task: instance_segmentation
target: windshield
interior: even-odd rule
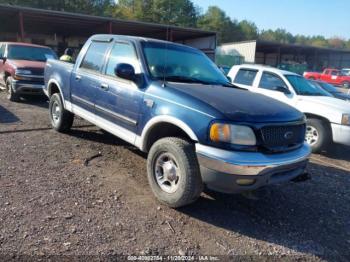
[[[310,83],[311,82],[305,79],[305,78],[298,75],[285,75],[285,76],[293,87],[295,91],[298,95],[311,96],[330,96],[330,94],[319,87],[316,86]]]
[[[55,59],[57,58],[56,55],[51,49],[47,48],[34,47],[30,46],[10,45],[8,49],[7,59],[20,60],[39,61],[44,62],[48,59],[52,58]]]
[[[152,78],[162,80],[177,82],[197,83],[223,85],[230,85],[229,81],[215,64],[203,53],[188,47],[175,45],[171,44],[150,42],[143,42],[143,48],[148,68]]]
[[[318,82],[319,85],[324,89],[329,92],[334,93],[338,93],[340,92],[337,88],[330,84],[326,83]]]

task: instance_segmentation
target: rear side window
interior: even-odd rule
[[[257,70],[245,69],[240,69],[237,74],[234,80],[234,83],[241,84],[245,85],[252,86],[253,83],[258,71]]]
[[[263,72],[259,85],[259,88],[261,88],[276,91],[278,90],[278,87],[282,87],[288,89],[288,88],[283,80],[278,76],[274,74],[266,72]]]
[[[109,43],[103,42],[92,42],[86,53],[86,54],[80,66],[80,68],[86,69],[98,72],[102,69],[104,62],[104,60],[105,54],[109,46]]]
[[[0,57],[3,57],[5,52],[5,44],[0,44]]]
[[[132,65],[135,69],[136,72],[137,70],[137,57],[136,52],[134,46],[129,43],[124,43],[118,42],[113,46],[107,65],[106,74],[110,76],[115,76],[114,70],[117,64],[124,63],[126,63]]]

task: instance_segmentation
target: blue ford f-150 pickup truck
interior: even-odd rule
[[[50,99],[49,109],[51,122],[54,129],[60,132],[67,132],[72,125],[75,114],[130,143],[148,154],[147,169],[149,183],[154,194],[162,202],[172,207],[178,207],[189,204],[197,199],[205,185],[211,189],[227,193],[236,193],[253,190],[266,185],[296,179],[304,175],[310,152],[309,147],[304,143],[305,127],[304,115],[291,107],[268,97],[242,90],[232,85],[211,60],[203,52],[187,46],[158,40],[136,37],[112,35],[95,35],[90,38],[82,49],[75,64],[52,60],[48,61],[45,70],[45,92]]]

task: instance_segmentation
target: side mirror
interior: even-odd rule
[[[135,79],[135,71],[133,66],[129,64],[123,63],[119,64],[117,64],[115,68],[115,75],[120,78],[132,81],[136,80]]]
[[[7,59],[6,57],[1,56],[0,59],[1,61],[2,59],[3,63],[5,63]]]
[[[283,93],[287,95],[291,94],[290,90],[285,87],[281,86],[277,86],[275,90]]]

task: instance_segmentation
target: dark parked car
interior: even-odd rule
[[[339,89],[332,85],[325,82],[319,81],[311,81],[312,84],[320,88],[321,88],[331,94],[335,97],[340,99],[350,101],[350,95],[344,93],[339,90]]]
[[[45,64],[47,59],[58,59],[54,51],[48,47],[26,43],[10,42],[2,42],[0,45],[0,84],[6,88],[7,92],[7,98],[11,101],[18,101],[20,96],[26,94],[43,94],[44,82],[44,72]]]

